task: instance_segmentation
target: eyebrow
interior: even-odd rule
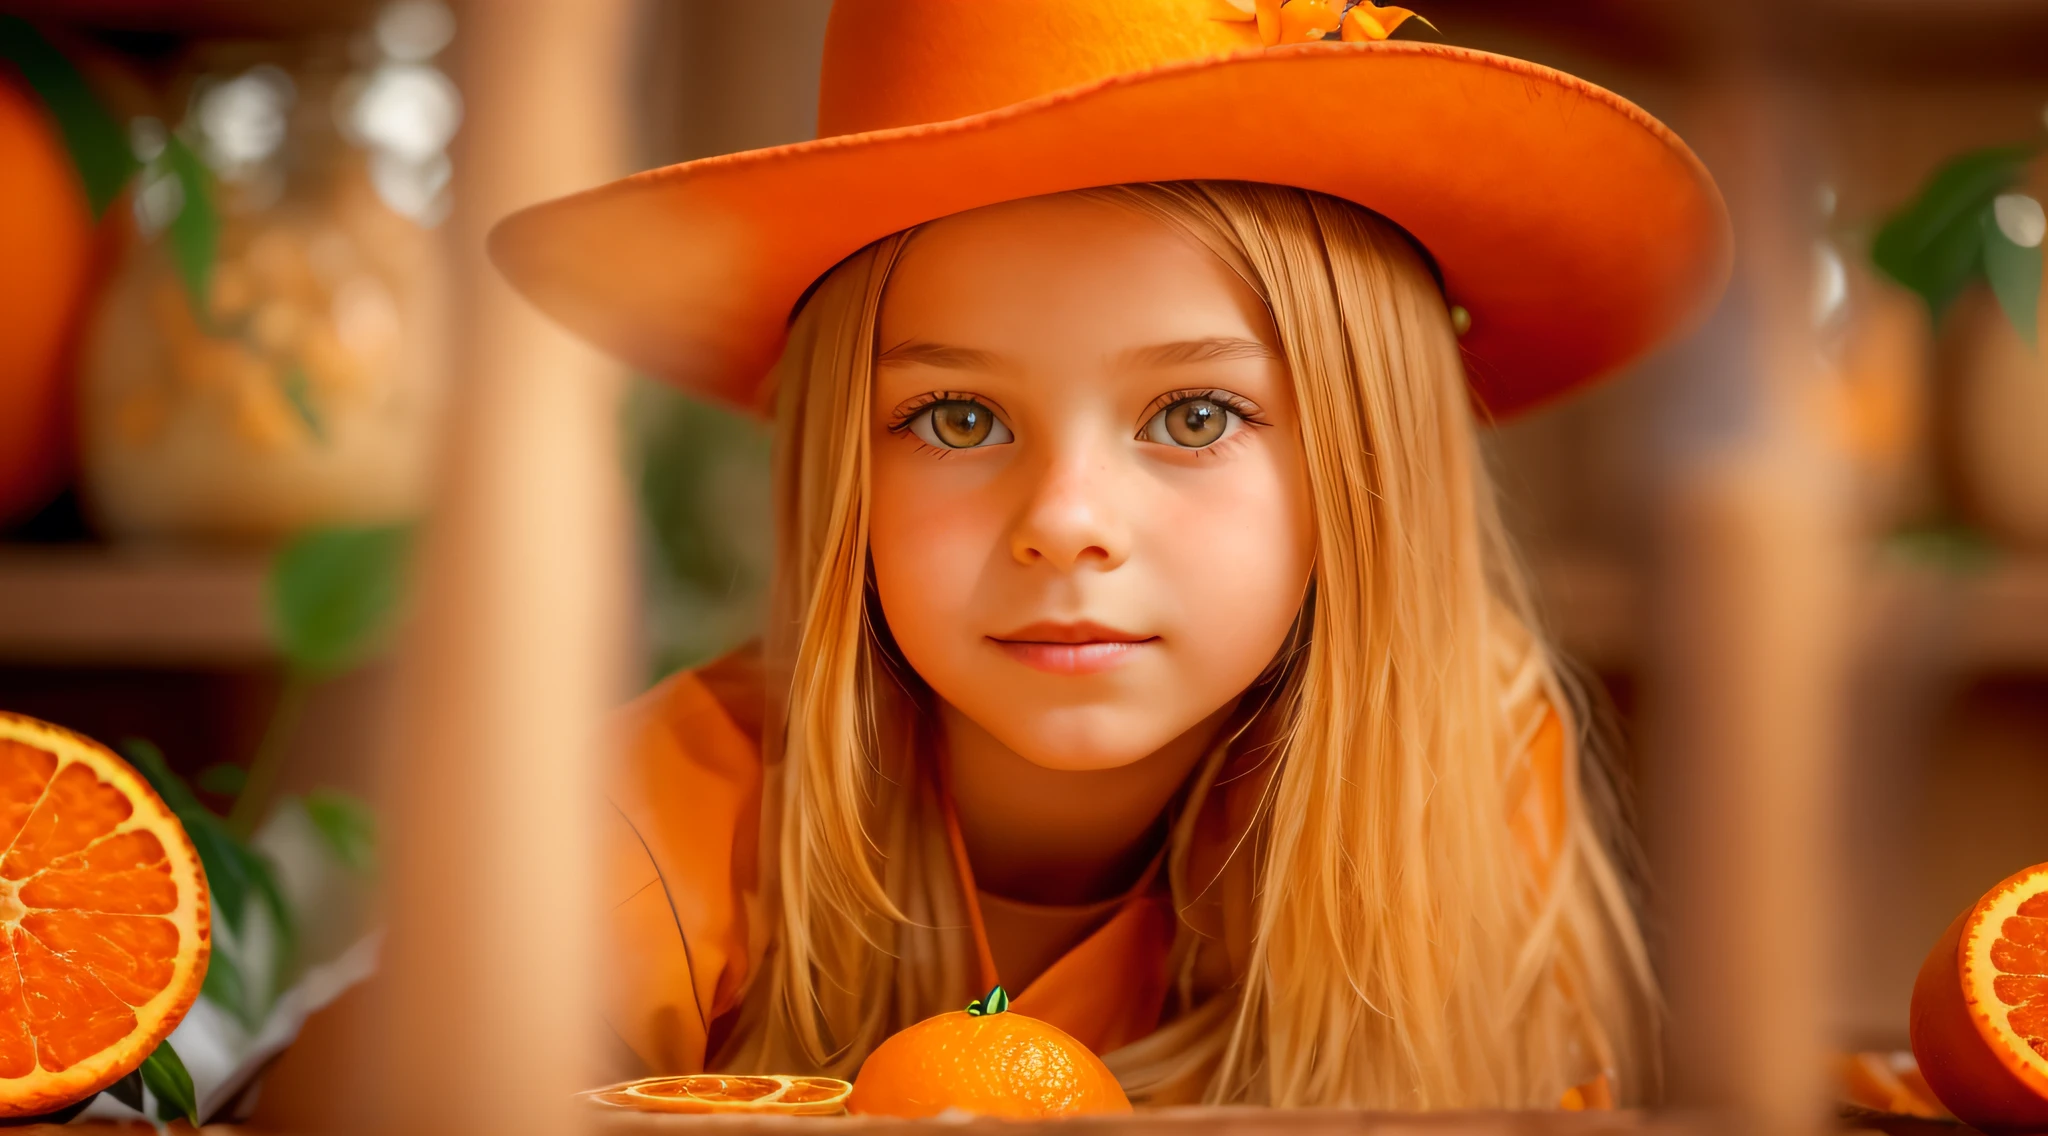
[[[1132,365],[1161,367],[1240,359],[1276,360],[1278,356],[1268,345],[1253,339],[1226,336],[1171,342],[1130,349],[1122,354],[1121,361]],[[988,351],[927,341],[911,340],[888,349],[876,361],[881,365],[912,363],[957,370],[993,371],[999,368],[999,358]]]
[[[1241,337],[1211,337],[1199,339],[1173,342],[1132,349],[1123,354],[1123,361],[1134,365],[1160,367],[1239,359],[1277,360],[1278,356],[1271,347],[1259,341]]]
[[[877,360],[878,365],[914,363],[943,368],[961,370],[992,371],[998,369],[998,359],[994,354],[982,350],[913,339],[893,347],[882,353]]]

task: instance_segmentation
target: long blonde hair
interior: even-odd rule
[[[1444,300],[1424,258],[1395,227],[1363,208],[1307,191],[1248,183],[1185,182],[1080,191],[1169,223],[1231,262],[1268,304],[1293,381],[1317,523],[1316,577],[1296,635],[1177,805],[1166,857],[1180,922],[1172,961],[1180,980],[1159,1031],[1106,1057],[1136,1099],[1405,1108],[1554,1105],[1567,1088],[1607,1072],[1626,1101],[1655,1092],[1658,1012],[1654,984],[1612,841],[1611,795],[1578,738],[1579,699],[1541,636],[1498,514]],[[976,979],[964,899],[945,841],[929,759],[929,695],[894,650],[869,580],[866,511],[870,395],[880,300],[908,232],[878,241],[833,270],[800,311],[778,371],[777,514],[781,543],[768,640],[771,698],[763,859],[766,933],[737,1024],[715,1060],[723,1068],[851,1070],[890,1032],[961,1003]],[[1567,744],[1543,849],[1508,821],[1546,714],[1561,716]],[[1222,889],[1188,871],[1200,818],[1227,781],[1251,806],[1225,857],[1249,886]]]

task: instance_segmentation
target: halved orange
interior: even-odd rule
[[[1961,1120],[1988,1131],[2048,1131],[2048,863],[2022,870],[1993,889],[1954,922],[1924,964],[1914,991],[1911,1015],[1912,1047],[1926,1081],[1944,1105]]]
[[[842,1113],[853,1086],[844,1080],[816,1076],[699,1074],[646,1078],[584,1093],[584,1097],[603,1106],[649,1112],[684,1113],[740,1113],[794,1115],[828,1115]]]
[[[0,712],[0,943],[0,1118],[51,1112],[106,1087],[135,1069],[179,1023],[200,991],[210,950],[209,899],[201,863],[182,826],[139,774],[99,743],[35,719]]]

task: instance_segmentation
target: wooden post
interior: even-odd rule
[[[1841,469],[1814,409],[1818,368],[1813,299],[1819,182],[1808,163],[1799,92],[1752,56],[1710,85],[1692,134],[1729,197],[1737,232],[1738,265],[1729,303],[1705,344],[1717,373],[1700,377],[1717,391],[1700,405],[1716,410],[1682,426],[1663,499],[1652,689],[1651,820],[1672,1007],[1671,1075],[1673,1103],[1716,1110],[1739,1132],[1820,1132],[1830,1107],[1827,1024],[1837,889],[1836,859],[1842,723],[1853,573]]]
[[[365,1057],[373,1076],[368,1123],[382,1131],[558,1134],[583,1126],[571,1094],[587,1085],[593,1069],[594,826],[602,719],[624,692],[629,532],[615,433],[621,376],[617,368],[548,322],[509,290],[482,255],[487,228],[513,209],[620,174],[627,121],[624,86],[634,7],[632,0],[489,0],[462,7],[460,73],[467,111],[458,163],[458,213],[451,233],[466,300],[445,465],[414,591],[415,618],[401,663],[400,727],[385,780],[392,825],[382,1026]]]

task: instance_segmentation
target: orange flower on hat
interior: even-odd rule
[[[1367,42],[1384,40],[1412,16],[1432,28],[1428,21],[1407,8],[1377,5],[1368,0],[1219,0],[1220,20],[1256,21],[1262,43],[1267,47],[1321,41],[1340,31],[1343,42]]]
[[[1342,41],[1347,42],[1367,42],[1388,39],[1400,25],[1412,17],[1426,26],[1434,28],[1430,21],[1409,9],[1393,6],[1378,6],[1368,1],[1351,5],[1342,17]]]

